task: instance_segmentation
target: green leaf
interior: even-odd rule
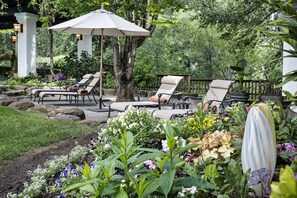
[[[206,166],[205,170],[204,173],[205,171],[205,176],[215,179],[213,178],[216,178],[220,175],[215,165],[213,164],[208,164],[210,165]]]
[[[179,178],[175,179],[174,184],[174,186],[181,186],[188,187],[195,186],[201,188],[207,189],[218,190],[219,188],[211,183],[205,181],[199,177],[197,176],[191,176],[193,177],[189,177]]]
[[[175,149],[176,141],[174,137],[174,134],[175,132],[172,126],[168,123],[166,124],[164,124],[165,132],[167,143],[169,149],[172,150],[174,147]]]
[[[165,196],[166,197],[167,197],[172,187],[173,182],[174,180],[174,178],[176,171],[175,169],[171,171],[169,170],[168,170],[163,174],[160,176],[159,180],[159,184]]]
[[[84,176],[85,177],[88,179],[91,179],[90,173],[91,171],[90,172],[90,167],[85,161],[84,166],[83,170],[81,167],[77,166],[78,169]]]
[[[199,144],[188,144],[187,146],[180,148],[176,151],[174,153],[173,158],[174,156],[179,154],[179,155],[185,152],[186,151],[187,151],[192,148],[199,146]]]
[[[288,165],[284,168],[286,169],[281,168],[280,173],[280,182],[272,182],[271,187],[271,198],[288,197],[288,198],[293,197],[297,197],[297,182],[294,177],[294,173],[291,168]]]
[[[158,153],[162,155],[166,155],[167,154],[161,151],[156,149],[142,148],[137,148],[136,150],[149,152],[154,153]]]
[[[136,165],[148,160],[153,159],[157,157],[162,157],[166,155],[167,154],[162,152],[162,153],[157,152],[159,153],[150,153],[144,154],[140,156],[136,159],[134,163],[136,164]]]
[[[145,184],[143,194],[142,192],[141,198],[145,198],[149,196],[149,195],[157,190],[159,186],[159,180],[157,179],[153,179],[155,180],[150,181]]]
[[[89,184],[96,184],[102,182],[102,180],[98,178],[94,179],[93,179],[85,181],[71,185],[62,191],[63,193],[66,192],[76,189]]]
[[[128,198],[128,196],[124,189],[121,187],[120,186],[118,193],[113,197],[116,198]]]
[[[96,195],[98,193],[96,189],[95,189],[93,185],[89,184],[85,185],[81,187],[80,186],[80,190],[87,193],[91,193],[91,195]]]

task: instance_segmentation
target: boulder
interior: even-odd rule
[[[13,102],[18,101],[15,99],[11,98],[6,95],[2,94],[0,94],[0,106],[7,106]]]
[[[48,113],[57,109],[58,109],[60,108],[52,105],[36,105],[36,106],[29,108],[27,111],[39,113],[48,114]]]
[[[49,119],[54,120],[60,120],[75,121],[79,121],[80,119],[80,117],[73,115],[69,115],[61,113],[56,114],[55,116],[51,117],[49,117]]]
[[[102,124],[98,121],[90,120],[84,119],[86,120],[83,120],[79,121],[79,123],[90,127],[98,127]]]
[[[13,102],[7,106],[9,107],[20,110],[25,110],[25,111],[34,106],[34,103],[30,102],[17,101]]]
[[[0,98],[0,106],[7,106],[11,104],[12,102],[16,102],[14,100],[4,99],[1,100]]]
[[[86,117],[84,111],[78,108],[58,108],[60,109],[55,109],[53,110],[48,113],[48,117],[54,117],[59,113],[68,115],[72,115],[76,116],[80,118],[80,120],[84,120]]]

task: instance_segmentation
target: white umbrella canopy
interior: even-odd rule
[[[149,36],[150,32],[147,30],[118,16],[111,12],[106,11],[102,5],[101,9],[97,10],[76,18],[70,20],[56,25],[49,28],[58,32],[70,33],[72,34],[95,35],[101,35],[101,44],[100,49],[101,49],[100,72],[100,90],[99,88],[100,93],[99,98],[100,96],[100,109],[102,106],[102,80],[103,58],[103,36]]]

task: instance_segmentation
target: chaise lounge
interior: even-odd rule
[[[39,97],[39,93],[42,92],[60,92],[71,91],[72,88],[77,88],[85,86],[85,85],[87,82],[88,81],[93,77],[93,74],[85,74],[82,79],[78,82],[74,84],[67,88],[57,89],[32,89],[30,99],[31,100],[33,99],[34,102],[37,100],[35,99]]]
[[[140,101],[140,97],[138,95],[138,101],[128,102],[115,102],[110,104],[109,107],[108,113],[108,117],[110,117],[111,110],[112,111],[117,111],[122,112],[126,110],[129,106],[138,107],[136,108],[144,107],[159,108],[160,110],[162,105],[168,105],[169,102],[173,95],[179,96],[182,94],[173,94],[176,89],[179,83],[183,77],[179,76],[166,76],[162,78],[160,87],[154,96],[150,97],[149,101]],[[142,92],[144,91],[139,91]]]
[[[223,101],[225,101],[226,96],[228,93],[234,81],[226,80],[213,80],[209,86],[209,89],[204,98],[195,98],[193,99],[202,101],[202,104],[207,104],[207,108],[212,109],[216,112],[219,113],[223,107]],[[188,108],[186,109],[175,109],[159,110],[155,110],[153,113],[154,116],[159,118],[162,119],[171,119],[176,117],[180,117],[191,113],[195,110],[194,108],[190,109]],[[185,102],[182,104],[186,104],[188,107],[190,104],[190,102]],[[186,97],[185,99],[190,99],[190,97]],[[196,104],[195,107],[196,109]]]
[[[72,99],[74,96],[74,101],[77,105],[79,101],[79,97],[82,97],[83,103],[86,96],[87,97],[88,97],[90,100],[89,95],[92,95],[94,100],[96,103],[97,105],[97,102],[95,98],[95,95],[98,95],[98,91],[95,88],[95,87],[98,83],[100,78],[100,72],[97,72],[97,73],[93,75],[93,78],[86,88],[82,88],[77,90],[78,91],[41,91],[39,94],[39,98],[38,103],[40,103],[41,101],[42,105],[44,101],[44,97],[51,95],[55,95],[66,96],[67,100],[71,103],[73,101]]]

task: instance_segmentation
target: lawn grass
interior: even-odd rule
[[[0,165],[6,160],[10,160],[15,158],[15,157],[23,155],[24,153],[39,147],[48,145],[70,137],[76,136],[80,134],[86,133],[91,130],[89,127],[74,122],[58,120],[48,120],[45,116],[35,113],[21,111],[5,107],[0,106]]]

